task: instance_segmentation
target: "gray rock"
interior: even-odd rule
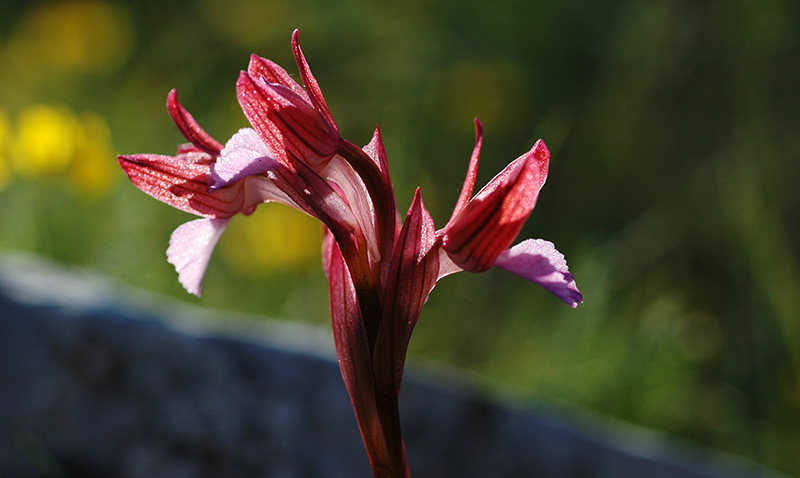
[[[291,324],[233,319],[215,320],[214,313],[175,305],[155,306],[153,297],[111,285],[108,281],[30,259],[7,257],[0,259],[0,475],[12,477],[67,477],[182,478],[211,477],[370,477],[370,469],[328,336]],[[779,475],[741,461],[669,442],[655,434],[593,422],[577,424],[555,413],[517,409],[493,402],[453,380],[408,373],[401,396],[401,416],[412,471],[415,477],[492,477],[595,478],[642,477],[656,478],[775,477]],[[225,330],[214,329],[224,322]]]

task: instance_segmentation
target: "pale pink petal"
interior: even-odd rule
[[[261,174],[280,166],[278,162],[265,143],[252,128],[242,128],[228,140],[218,159],[211,167],[212,184],[211,190],[226,186],[247,176]]]
[[[502,252],[495,262],[495,266],[500,267],[542,286],[572,307],[576,307],[578,303],[583,303],[582,296],[578,289],[571,273],[569,272],[565,258],[560,252],[556,250],[553,243],[540,239],[528,239]]]
[[[264,203],[273,202],[284,204],[299,210],[314,217],[312,211],[298,204],[282,190],[268,177],[273,175],[269,172],[267,176],[252,176],[245,178],[243,182],[245,194],[245,201],[241,212],[248,215],[260,204]]]
[[[168,262],[174,265],[179,277],[180,282],[188,292],[199,297],[204,276],[214,248],[229,222],[229,218],[203,218],[191,221],[180,226],[171,235],[170,244],[167,250]]]
[[[381,255],[375,232],[374,215],[374,209],[371,199],[361,178],[341,156],[335,155],[322,171],[322,176],[337,186],[356,218],[367,244],[371,258],[375,262],[380,261]]]
[[[439,247],[439,269],[437,277],[437,282],[442,279],[442,278],[455,273],[464,271],[463,269],[454,262],[443,248]]]

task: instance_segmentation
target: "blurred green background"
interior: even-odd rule
[[[552,151],[550,178],[521,237],[549,238],[566,255],[586,302],[574,311],[541,289],[501,270],[444,279],[432,294],[411,342],[411,361],[442,364],[466,371],[489,390],[535,403],[574,405],[750,458],[800,476],[800,187],[800,2],[789,0],[609,0],[500,0],[496,1],[412,0],[400,3],[313,0],[81,1],[46,2],[3,0],[0,13],[0,250],[31,252],[112,275],[125,283],[210,307],[291,319],[328,327],[327,290],[319,262],[319,225],[284,206],[262,207],[252,218],[236,217],[215,251],[199,301],[184,292],[164,255],[170,232],[191,217],[153,200],[126,181],[114,158],[117,153],[172,153],[182,138],[164,110],[167,91],[176,87],[186,108],[221,142],[246,123],[235,99],[234,82],[253,51],[295,71],[289,39],[294,27],[345,139],[366,144],[376,123],[382,126],[400,209],[405,211],[418,185],[439,227],[445,223],[455,202],[474,141],[473,116],[486,126],[480,185],[542,137]]]

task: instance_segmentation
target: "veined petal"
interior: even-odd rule
[[[331,114],[325,101],[320,88],[312,73],[303,53],[299,45],[299,30],[294,30],[292,37],[292,43],[293,51],[300,74],[304,84],[314,106],[326,120],[338,137],[338,128]]]
[[[255,78],[260,78],[270,83],[279,84],[287,87],[309,102],[312,102],[307,93],[300,84],[295,81],[284,69],[272,61],[253,54],[250,59],[248,67],[248,73]]]
[[[498,255],[510,245],[516,237],[535,206],[539,192],[546,179],[549,161],[549,151],[540,139],[530,151],[510,164],[494,178],[448,222],[443,231],[442,245],[454,262],[465,270],[476,272],[488,270],[493,264]]]
[[[338,240],[350,235],[362,235],[359,224],[350,206],[328,181],[321,177],[308,166],[301,163],[298,171],[291,171],[286,168],[278,168],[269,172],[269,176],[291,201],[293,206],[320,220],[327,227],[332,231]]]
[[[248,176],[265,173],[280,166],[280,164],[266,145],[252,128],[243,128],[231,137],[222,150],[219,157],[211,167],[211,174],[213,181],[210,189],[214,190],[228,185]]]
[[[405,221],[397,238],[386,282],[383,304],[384,314],[374,355],[376,375],[381,380],[378,384],[384,394],[398,393],[400,386],[409,340],[427,298],[436,283],[439,266],[439,251],[435,246],[437,241],[433,220],[424,206],[419,189],[417,189]]]
[[[245,198],[244,189],[240,187],[223,188],[210,193],[208,189],[207,179],[210,169],[209,162],[194,162],[181,157],[175,157],[151,154],[137,154],[139,155],[118,156],[118,161],[127,175],[137,187],[154,198],[179,209],[199,216],[212,217],[230,217],[243,209]]]
[[[218,241],[229,222],[229,218],[218,219],[214,218],[203,218],[191,221],[180,226],[174,231],[170,239],[170,244],[167,250],[168,262],[174,265],[179,277],[179,281],[189,293],[200,296],[202,283],[211,255]]]
[[[237,82],[237,95],[244,114],[278,160],[287,167],[293,168],[291,161],[300,160],[314,167],[324,166],[337,149],[339,142],[338,132],[334,130],[318,111],[302,97],[287,87],[279,84],[271,84],[253,77],[248,72],[242,72]]]
[[[472,196],[478,172],[480,151],[482,146],[483,130],[482,125],[476,117],[475,121],[476,135],[476,143],[473,150],[465,179],[457,202],[450,220],[452,221],[463,209],[469,201]]]
[[[295,173],[285,168],[279,168],[269,172],[269,176],[300,210],[320,220],[332,233],[353,277],[357,278],[356,285],[357,292],[362,293],[371,288],[372,274],[367,257],[366,239],[358,221],[349,205],[330,183],[320,176],[304,163],[297,163],[298,169]],[[361,306],[366,304],[362,301]]]
[[[378,170],[383,185],[378,194],[369,194],[373,201],[377,199],[377,204],[373,204],[375,211],[376,219],[380,216],[384,218],[386,228],[383,234],[386,238],[394,237],[395,226],[399,226],[399,222],[400,218],[397,212],[393,189],[390,176],[387,157],[379,126],[376,126],[372,139],[362,150],[378,166]],[[376,228],[380,227],[376,223]],[[391,243],[387,239],[386,243]],[[343,141],[344,145],[348,142]]]
[[[354,402],[358,396],[368,401],[373,395],[373,379],[369,362],[370,354],[366,332],[353,282],[343,257],[332,234],[327,230],[323,243],[323,265],[329,284],[331,316],[335,342],[342,374],[349,389],[354,385],[360,390],[350,390]]]
[[[495,265],[540,285],[558,297],[573,308],[583,302],[582,295],[577,287],[572,274],[569,272],[564,255],[557,250],[552,242],[540,239],[528,239],[501,253],[496,260]]]
[[[167,104],[167,108],[171,117],[183,135],[188,140],[198,149],[213,155],[218,154],[222,148],[221,144],[202,129],[195,120],[192,115],[188,113],[178,100],[177,92],[174,88],[168,95]]]
[[[379,129],[376,128],[375,134],[369,144],[363,149],[358,147],[346,140],[341,140],[338,152],[349,165],[365,189],[365,197],[360,202],[369,205],[374,226],[367,231],[374,236],[366,240],[378,245],[379,254],[374,255],[373,260],[391,256],[395,235],[395,231],[399,221],[393,192],[393,188],[390,180],[385,150],[382,142]],[[377,276],[383,278],[388,271],[389,261],[382,261],[380,269]]]

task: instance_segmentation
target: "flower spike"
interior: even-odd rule
[[[170,238],[167,256],[185,290],[198,296],[213,251],[233,215],[252,213],[261,203],[276,202],[291,206],[319,220],[324,226],[322,261],[328,283],[332,328],[338,361],[374,475],[381,478],[411,478],[401,433],[398,400],[409,341],[425,303],[439,279],[459,271],[482,272],[496,265],[543,287],[573,308],[583,300],[563,256],[551,242],[532,238],[511,246],[535,205],[547,177],[550,153],[540,139],[530,151],[515,159],[474,196],[484,129],[475,119],[475,144],[459,197],[447,225],[437,231],[418,188],[403,222],[398,213],[385,149],[377,126],[370,142],[362,148],[342,137],[299,43],[298,31],[292,34],[292,49],[300,76],[300,84],[276,63],[252,54],[247,69],[239,74],[235,93],[250,127],[242,128],[223,145],[208,134],[181,105],[174,89],[168,94],[167,111],[189,143],[178,146],[175,156],[152,154],[120,155],[117,160],[134,185],[158,200],[199,217],[178,227]]]

